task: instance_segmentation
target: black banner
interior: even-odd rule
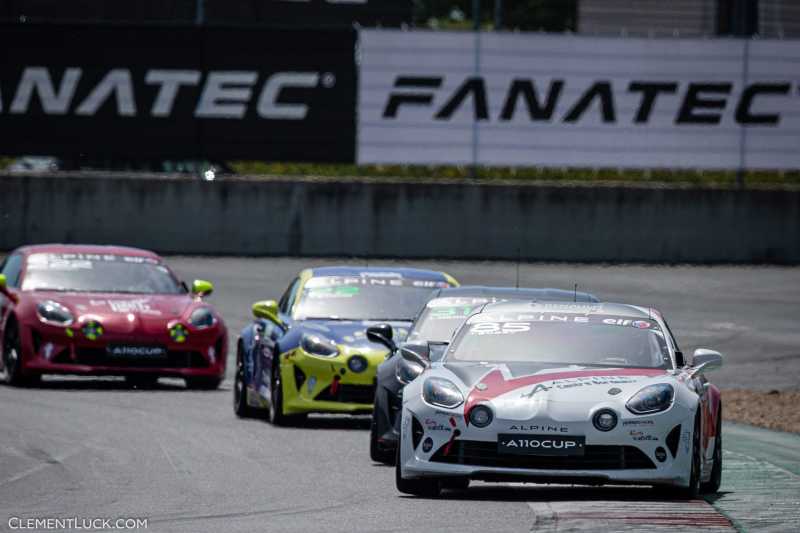
[[[378,26],[393,27],[411,23],[413,0],[157,0],[114,1],[104,0],[83,0],[79,2],[66,0],[3,0],[0,4],[0,20],[16,22],[69,22],[174,24],[179,23],[215,25],[284,27],[336,27],[349,28],[356,24],[366,27]]]
[[[260,0],[252,1],[206,0],[206,10],[207,22],[211,24],[266,24],[276,26],[295,26],[299,24],[316,27],[360,25],[366,27],[395,27],[412,22],[412,0]]]
[[[53,25],[0,25],[0,153],[7,155],[35,154],[71,157],[82,155],[107,157],[240,159],[353,162],[355,146],[356,73],[354,55],[356,36],[354,29],[268,30],[215,28]]]

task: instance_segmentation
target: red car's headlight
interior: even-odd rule
[[[202,329],[210,327],[214,325],[216,321],[213,314],[209,308],[205,307],[199,307],[191,313],[189,321],[191,325],[199,329]]]
[[[37,315],[43,322],[61,326],[70,326],[74,321],[74,317],[70,311],[66,307],[59,303],[51,300],[48,300],[37,304]]]

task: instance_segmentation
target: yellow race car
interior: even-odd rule
[[[370,413],[373,407],[377,366],[386,359],[387,348],[366,338],[366,329],[373,324],[390,324],[391,335],[397,342],[404,339],[413,320],[436,289],[459,286],[452,276],[442,272],[407,268],[353,267],[322,267],[302,271],[291,283],[279,301],[272,300],[257,302],[253,305],[254,322],[243,329],[238,342],[233,408],[238,416],[252,416],[260,409],[266,409],[273,424],[297,423],[309,413]]]

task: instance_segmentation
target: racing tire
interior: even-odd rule
[[[713,465],[710,480],[700,485],[700,493],[707,494],[712,494],[718,492],[721,485],[722,471],[722,437],[721,430],[722,408],[720,404],[717,415],[716,433],[713,456]]]
[[[400,447],[398,443],[395,462],[395,478],[397,490],[402,493],[420,497],[435,498],[441,494],[442,484],[438,478],[403,479],[401,474]]]
[[[124,378],[127,386],[139,389],[153,389],[157,386],[158,379],[158,375],[128,375]]]
[[[187,389],[194,390],[214,390],[218,389],[223,379],[222,377],[186,377],[184,379]]]
[[[279,366],[274,364],[271,374],[270,393],[270,402],[268,414],[268,419],[271,424],[278,426],[285,426],[290,425],[291,419],[283,413],[283,392]]]
[[[370,434],[370,458],[375,462],[390,465],[394,465],[395,455],[392,450],[386,450],[381,447],[378,441],[378,432],[376,415],[378,407],[377,408],[377,400],[372,416]]]
[[[235,414],[241,418],[250,418],[256,416],[256,410],[247,403],[247,392],[245,380],[244,363],[244,355],[241,344],[237,347],[236,370],[233,389],[233,406]]]
[[[3,361],[5,370],[6,384],[17,387],[25,387],[37,384],[40,380],[41,375],[35,374],[23,375],[21,362],[22,352],[21,339],[19,333],[19,328],[16,321],[11,320],[7,322],[5,334],[3,340]]]

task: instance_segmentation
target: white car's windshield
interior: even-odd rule
[[[544,312],[506,315],[501,316],[488,313],[476,315],[458,333],[446,355],[447,361],[526,362],[549,363],[561,365],[595,365],[619,367],[671,368],[671,360],[665,335],[655,320],[637,319],[631,317]]]

